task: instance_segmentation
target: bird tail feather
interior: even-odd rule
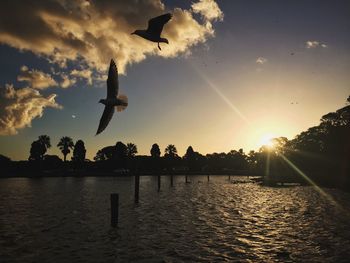
[[[127,108],[128,104],[128,97],[126,95],[122,95],[122,94],[118,96],[118,98],[122,103],[122,105],[119,105],[115,108],[117,108],[117,112],[119,112],[123,111]]]

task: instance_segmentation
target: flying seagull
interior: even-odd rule
[[[153,42],[157,42],[159,50],[161,50],[159,43],[161,42],[169,44],[169,41],[165,38],[161,38],[160,36],[164,26],[172,17],[172,14],[168,13],[157,17],[153,18],[148,21],[148,28],[145,30],[136,30],[132,33],[144,38]]]
[[[96,135],[100,133],[106,128],[112,117],[114,113],[116,107],[118,112],[123,111],[128,105],[128,100],[127,96],[123,95],[118,95],[119,88],[118,77],[118,71],[115,62],[111,59],[108,76],[107,83],[107,99],[102,99],[98,102],[105,105],[105,107],[102,115]]]

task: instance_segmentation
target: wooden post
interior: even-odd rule
[[[135,175],[135,185],[134,202],[137,203],[139,202],[139,184],[140,184],[139,182],[140,178],[139,180],[139,175]]]
[[[161,185],[161,177],[162,176],[158,175],[158,193],[160,191]]]
[[[171,187],[173,187],[173,175],[170,176]]]
[[[115,228],[118,224],[119,210],[119,194],[115,193],[110,195],[111,207],[111,226]]]

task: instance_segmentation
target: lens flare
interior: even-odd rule
[[[200,71],[196,66],[191,63],[190,65],[191,65],[196,72],[206,83],[212,90],[216,92],[219,97],[233,110],[240,118],[248,124],[250,124],[249,120],[245,117],[239,109],[228,99],[216,85],[209,80],[207,76]]]
[[[302,171],[291,161],[285,156],[281,153],[277,154],[280,156],[281,156],[284,161],[295,171],[301,176],[311,185],[323,196],[331,203],[336,207],[341,210],[347,213],[349,213],[350,212],[346,210],[339,204],[337,202],[331,195],[327,193],[321,188],[310,178]]]

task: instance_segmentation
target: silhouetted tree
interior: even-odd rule
[[[38,139],[31,144],[29,160],[32,161],[38,161],[43,159],[43,156],[46,150],[46,148]]]
[[[127,143],[126,148],[126,153],[127,157],[131,158],[132,157],[133,157],[138,153],[137,148],[137,146],[135,144],[131,143]]]
[[[186,151],[185,156],[184,154],[184,159],[186,162],[188,168],[190,172],[193,172],[195,164],[195,153],[192,147],[193,146],[189,146]]]
[[[167,167],[168,171],[173,170],[173,168],[175,165],[176,159],[178,158],[177,151],[176,147],[174,145],[170,144],[165,148],[165,152],[164,156],[165,166]]]
[[[4,172],[8,170],[10,168],[11,164],[11,160],[10,158],[0,154],[0,163],[1,171]],[[4,175],[4,173],[0,173],[0,177],[1,175],[2,174]]]
[[[151,148],[150,153],[152,158],[151,159],[151,166],[152,172],[159,173],[160,168],[161,170],[161,166],[162,166],[160,157],[161,153],[160,149],[158,144],[154,143]],[[158,177],[160,176],[158,173]],[[160,179],[161,178],[157,179],[160,180]]]
[[[161,153],[160,149],[158,144],[154,143],[156,144],[153,144],[151,148],[150,153],[152,157],[160,157]]]
[[[137,170],[137,163],[134,159],[134,158],[138,151],[137,150],[137,146],[135,144],[131,143],[127,143],[126,148],[126,154],[127,158],[126,163],[126,167],[130,170],[134,171]]]
[[[173,158],[177,157],[177,150],[175,146],[171,144],[169,145],[165,148],[165,154],[164,156]]]
[[[0,163],[6,163],[11,162],[11,159],[8,157],[1,154],[0,155]]]
[[[248,154],[246,158],[246,159],[248,163],[249,170],[251,174],[259,174],[258,160],[258,156],[259,154],[253,150],[251,150]]]
[[[103,149],[99,150],[98,150],[96,154],[93,159],[95,160],[93,161],[105,161],[107,159],[105,155],[102,150]]]
[[[76,162],[84,162],[86,155],[86,151],[84,143],[82,140],[78,140],[75,145],[74,147],[72,160]]]
[[[61,151],[64,157],[64,162],[66,162],[66,157],[71,151],[72,148],[73,150],[74,144],[72,138],[65,136],[63,137],[62,137],[57,145],[57,146]]]
[[[288,140],[286,137],[276,137],[278,138],[273,138],[271,141],[273,145],[273,150],[278,153],[284,154],[286,151],[287,150],[286,147],[287,146],[289,141]]]
[[[248,168],[248,164],[247,157],[244,152],[243,149],[239,149],[238,151],[234,150],[231,150],[226,156],[226,160],[225,164],[226,168],[230,168],[232,170],[230,171],[242,172],[246,171]]]
[[[247,159],[248,163],[252,164],[256,164],[257,162],[257,152],[256,152],[253,150],[251,150],[248,154]]]
[[[116,165],[114,165],[118,168],[124,168],[128,165],[126,165],[127,153],[127,146],[123,143],[119,141],[116,144],[113,158],[116,162]]]
[[[226,154],[224,152],[222,153],[215,153],[214,151],[214,153],[206,155],[207,163],[207,170],[213,173],[215,173],[222,172],[225,167],[227,167],[226,161],[227,162],[226,158]]]
[[[118,141],[115,146],[115,158],[123,158],[127,156],[127,148],[125,144],[119,141]]]
[[[41,135],[38,137],[38,141],[44,145],[45,147],[45,151],[44,155],[46,153],[47,149],[49,149],[51,146],[50,137],[47,135]]]
[[[97,152],[95,157],[94,158],[95,161],[99,161],[112,160],[112,159],[115,154],[115,146],[108,146],[103,148]]]
[[[318,126],[312,127],[296,136],[295,139],[288,142],[288,148],[291,149],[287,155],[290,160],[301,170],[308,174],[311,179],[319,183],[329,186],[334,186],[336,185],[350,189],[350,135],[350,95],[347,99],[346,106],[335,111],[322,116],[321,122]]]
[[[31,145],[29,160],[43,160],[43,158],[44,154],[48,151],[46,150],[51,147],[50,138],[49,136],[45,135],[40,135],[38,138],[38,140],[34,141]]]

